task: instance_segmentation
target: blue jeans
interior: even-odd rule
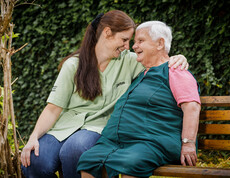
[[[27,168],[22,165],[22,171],[26,178],[57,178],[55,172],[61,169],[65,178],[81,178],[80,174],[77,174],[76,169],[78,161],[82,153],[90,148],[95,145],[96,141],[100,138],[100,134],[95,132],[91,131],[85,130],[80,130],[76,132],[65,140],[60,143],[53,135],[46,134],[39,139],[39,155],[38,157],[34,155],[34,151],[31,152],[31,165]]]

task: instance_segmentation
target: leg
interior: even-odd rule
[[[102,174],[102,178],[109,178],[106,171],[105,167],[103,165]]]
[[[106,167],[107,165],[107,158],[117,149],[117,145],[115,144],[111,141],[103,137],[100,137],[100,138],[95,146],[90,149],[82,154],[79,160],[77,170],[80,171],[86,171],[95,177],[99,178],[108,178],[108,174],[110,178],[111,177],[118,173],[117,171],[114,172],[113,170],[108,167],[105,170],[104,164]],[[111,169],[112,171],[112,172],[110,171]]]
[[[148,144],[145,144],[145,142],[142,142],[131,145],[127,145],[129,146],[119,149],[110,155],[106,161],[106,164],[110,166],[110,168],[118,172],[124,176],[122,177],[132,177],[130,176],[139,177],[148,177],[152,175],[152,170],[160,165],[161,165],[162,159],[161,155],[162,155],[160,151],[152,149],[150,148]]]
[[[81,171],[81,177],[84,178],[93,178],[95,177],[90,174],[84,171]]]
[[[31,153],[31,164],[30,166],[26,168],[27,167],[22,166],[22,171],[26,178],[56,178],[55,172],[57,171],[60,166],[59,153],[61,147],[63,143],[58,141],[54,136],[47,134],[44,135],[44,136],[39,139],[39,157],[35,156],[33,150]]]
[[[121,178],[137,178],[133,176],[123,175],[122,174]]]
[[[80,178],[80,174],[77,174],[76,169],[77,171],[77,167],[78,161],[82,153],[89,149],[93,146],[95,145],[96,141],[100,138],[100,134],[90,131],[83,129],[85,130],[79,130],[69,137],[63,145],[60,151],[60,154],[59,154],[62,166],[63,176],[66,178],[75,178],[79,177]]]

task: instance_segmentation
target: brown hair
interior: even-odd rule
[[[80,49],[68,56],[64,58],[62,62],[60,63],[59,68],[60,69],[63,63],[70,57],[76,55],[74,54],[79,54],[79,64],[74,79],[76,86],[76,92],[83,98],[87,100],[94,100],[97,96],[102,95],[102,90],[101,85],[100,74],[98,70],[98,63],[95,52],[95,47],[98,40],[102,32],[105,27],[110,27],[113,34],[131,29],[131,28],[135,28],[135,24],[131,18],[125,13],[119,10],[113,10],[104,14],[101,18],[96,30],[95,30],[91,24],[89,24],[86,30]]]

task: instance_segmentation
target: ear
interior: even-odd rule
[[[102,32],[102,34],[103,34],[105,38],[111,37],[112,36],[112,32],[110,27],[105,27]]]
[[[163,38],[159,38],[161,39],[158,39],[157,44],[158,44],[157,49],[160,50],[164,49],[165,47],[165,42]]]

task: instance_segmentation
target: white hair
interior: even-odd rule
[[[144,28],[149,28],[149,34],[151,37],[153,41],[155,41],[159,39],[159,38],[163,38],[165,43],[165,49],[167,53],[169,53],[171,46],[172,37],[172,33],[171,28],[164,23],[160,21],[149,21],[141,24],[136,28],[136,31],[141,29]]]

